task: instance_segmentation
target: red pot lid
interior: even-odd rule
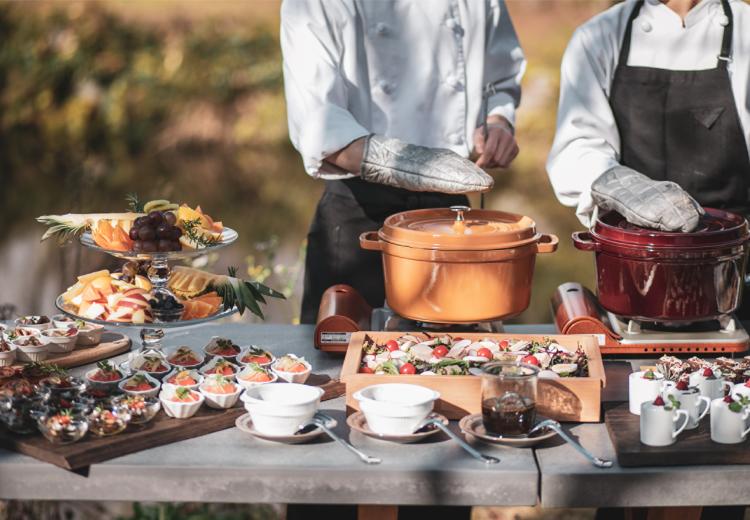
[[[750,236],[747,222],[743,216],[725,211],[711,208],[704,208],[706,213],[701,219],[697,229],[691,233],[659,231],[640,227],[626,221],[624,217],[618,213],[613,211],[601,214],[597,220],[591,233],[597,241],[643,247],[685,248],[720,247],[737,245],[746,242]]]
[[[455,206],[451,208],[438,208],[406,211],[392,215],[386,219],[379,233],[381,240],[403,246],[427,249],[448,250],[488,250],[515,247],[539,240],[534,220],[526,216],[493,210],[475,210],[462,206]]]

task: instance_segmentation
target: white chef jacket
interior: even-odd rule
[[[465,157],[471,152],[473,131],[481,122],[482,89],[487,83],[499,81],[496,93],[489,98],[489,115],[502,115],[513,125],[515,109],[520,102],[520,83],[525,67],[525,60],[503,0],[284,0],[281,9],[281,42],[290,139],[302,156],[306,170],[311,176],[333,179],[353,176],[322,160],[358,138],[374,133],[424,146],[448,148]]]
[[[590,193],[590,186],[601,174],[620,163],[620,143],[619,134],[608,99],[628,18],[636,0],[627,0],[594,17],[576,30],[564,54],[561,68],[560,95],[556,134],[547,164],[547,170],[556,195],[562,204],[577,207],[576,214],[584,225],[589,226],[594,205]],[[633,25],[628,65],[675,70],[698,70],[716,67],[726,18],[719,0],[702,0],[688,14],[683,28],[681,17],[658,0],[646,0]],[[730,0],[734,21],[732,52],[733,61],[729,65],[732,88],[745,138],[750,149],[750,6],[740,0]]]

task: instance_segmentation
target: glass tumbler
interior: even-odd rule
[[[493,362],[484,365],[481,377],[482,409],[483,424],[486,431],[491,434],[506,437],[521,437],[527,435],[535,424],[536,416],[537,383],[539,370],[536,366],[511,362]]]

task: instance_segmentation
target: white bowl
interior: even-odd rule
[[[353,398],[357,400],[371,430],[377,433],[392,435],[407,435],[412,434],[432,411],[434,402],[440,397],[439,393],[428,388],[417,385],[395,383],[393,384],[382,384],[366,387],[354,393]]]
[[[49,354],[48,339],[41,336],[34,336],[44,344],[37,346],[27,346],[22,344],[29,338],[27,337],[17,338],[10,343],[17,347],[16,356],[19,361],[32,362],[40,362],[46,360]]]
[[[18,347],[10,342],[10,350],[5,352],[0,352],[0,367],[13,365],[16,359],[17,355],[17,351]]]
[[[109,391],[113,391],[117,389],[120,382],[122,382],[126,377],[125,373],[123,369],[115,365],[112,366],[122,375],[119,379],[110,381],[99,381],[91,379],[91,377],[99,368],[95,368],[88,370],[85,374],[85,379],[91,386],[96,388],[105,389]]]
[[[69,353],[75,348],[77,341],[78,333],[78,329],[60,328],[50,328],[41,332],[41,336],[47,338],[49,341],[49,352],[54,353]],[[48,334],[58,331],[61,331],[66,333],[71,330],[75,330],[75,333],[71,335],[61,336],[52,336]]]
[[[280,378],[290,383],[303,384],[308,378],[312,369],[311,364],[305,360],[293,354],[287,354],[287,356],[297,359],[308,368],[302,372],[288,372],[276,369],[279,358],[276,359],[271,366],[271,370]]]
[[[253,387],[276,382],[278,380],[278,376],[274,373],[268,369],[268,373],[271,378],[271,380],[267,382],[256,382],[243,380],[242,377],[250,372],[250,369],[247,365],[237,374],[236,379],[237,383],[243,387],[243,388],[248,389]]]
[[[231,339],[217,336],[213,336],[209,341],[202,349],[206,357],[211,358],[220,357],[218,358],[223,358],[229,361],[235,362],[237,357],[239,353],[233,355],[227,356],[216,354],[211,353],[208,348],[212,347],[219,340],[226,340],[231,341],[233,345],[239,346],[234,343]],[[240,352],[242,350],[240,347]]]
[[[173,370],[168,373],[164,376],[164,384],[168,383],[177,386],[184,386],[193,390],[198,390],[200,384],[204,381],[204,377],[195,369],[186,368],[182,369],[178,368],[174,368]],[[169,379],[176,374],[182,371],[188,371],[191,375],[197,382],[193,385],[177,385],[174,383],[169,383]]]
[[[137,372],[136,374],[124,379],[117,384],[119,390],[129,395],[137,396],[139,395],[145,397],[156,397],[160,390],[161,385],[160,381],[145,372]],[[127,381],[138,374],[145,376],[146,380],[155,385],[153,389],[140,391],[134,390],[129,390],[125,388]]]
[[[194,402],[186,403],[171,401],[170,399],[174,394],[178,386],[165,383],[162,387],[159,397],[163,408],[166,414],[171,417],[181,419],[192,417],[199,410],[205,399],[201,393],[190,390],[198,395],[198,400]]]
[[[30,335],[39,337],[42,333],[38,329],[34,329],[25,327],[13,327],[9,328],[2,329],[2,336],[7,342],[11,342],[14,338],[10,335],[17,329],[22,329],[31,333]],[[28,337],[26,336],[17,336],[20,337]]]
[[[251,363],[242,361],[242,358],[253,348],[262,350],[268,353],[270,357],[270,361],[263,363],[257,363],[262,367],[266,368],[270,366],[274,362],[276,358],[271,352],[264,348],[257,345],[247,345],[242,347],[240,353],[237,357],[237,362],[242,365],[247,365]]]
[[[291,435],[298,431],[299,427],[311,420],[318,408],[324,391],[318,387],[296,384],[271,383],[257,386],[248,389],[242,394],[241,399],[250,415],[255,427],[259,432],[269,435]]]
[[[196,368],[200,366],[205,362],[206,356],[201,352],[199,352],[191,348],[182,346],[185,348],[188,348],[195,356],[198,361],[198,363],[190,365],[182,365],[171,362],[169,358],[174,354],[182,347],[173,348],[166,352],[166,359],[170,366],[176,369],[191,369]]]
[[[214,357],[198,371],[205,377],[212,375],[206,371],[213,369],[219,361],[228,361],[227,359],[220,357]],[[240,367],[233,363],[229,362],[229,364],[234,370],[234,374],[230,375],[224,375],[224,376],[234,381],[236,374],[240,371]],[[222,373],[218,375],[223,375]]]
[[[76,319],[70,317],[64,314],[58,314],[51,317],[52,325],[55,328],[67,328],[71,326],[76,326]]]
[[[227,379],[235,388],[234,392],[230,394],[219,394],[211,392],[205,389],[214,378],[212,377],[207,377],[201,385],[199,391],[204,396],[206,405],[215,409],[225,409],[233,407],[236,404],[243,389],[242,387],[233,381]]]
[[[14,322],[16,327],[21,327],[33,329],[40,331],[40,332],[49,328],[52,327],[52,321],[47,317],[47,322],[39,324],[22,324],[19,322],[25,318],[45,317],[47,316],[33,315],[28,315],[30,316],[25,316],[17,318]]]
[[[138,353],[130,352],[127,364],[128,371],[131,373],[135,373],[139,371],[147,373],[158,380],[162,380],[166,374],[167,374],[171,371],[171,367],[165,358],[161,354],[145,355],[142,353]],[[146,362],[148,357],[160,358],[160,362],[165,368],[165,370],[159,371],[153,371],[145,370],[143,367]]]
[[[87,323],[85,326],[79,328],[79,332],[77,340],[77,345],[82,346],[94,346],[100,344],[104,328],[104,327],[100,325]]]

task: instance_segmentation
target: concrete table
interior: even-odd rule
[[[75,474],[0,448],[0,499],[23,499],[186,501],[269,503],[310,503],[407,505],[430,504],[471,505],[535,505],[539,495],[537,466],[532,451],[482,446],[484,451],[502,459],[499,465],[486,466],[472,458],[442,434],[432,441],[413,445],[399,445],[367,438],[349,431],[345,423],[344,398],[323,402],[321,408],[339,421],[337,432],[368,453],[383,459],[382,465],[366,466],[341,446],[327,438],[312,444],[287,446],[256,439],[234,428],[129,455],[91,466],[87,475]],[[275,354],[294,353],[305,356],[313,365],[314,372],[338,377],[342,358],[316,351],[312,344],[313,327],[309,326],[212,324],[168,333],[165,346],[181,345],[202,346],[214,335],[228,336],[241,344],[253,343],[265,346]]]

